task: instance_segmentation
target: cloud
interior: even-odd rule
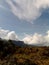
[[[49,0],[6,0],[6,4],[7,2],[9,6],[10,6],[11,10],[12,13],[19,18],[19,19],[28,21],[32,21],[36,19],[41,16],[43,9],[49,8]]]
[[[18,40],[18,36],[16,35],[15,31],[13,31],[5,30],[1,28],[0,31],[0,38],[5,39],[9,40],[8,39],[14,40]]]
[[[43,36],[44,35],[36,33],[33,35],[26,35],[23,39],[23,40],[26,44],[37,45],[38,46],[39,45],[44,46],[42,45],[48,46],[49,44],[49,31],[47,31],[47,34]]]
[[[31,45],[44,46],[49,46],[49,29],[46,33],[46,35],[39,34],[37,33],[32,34],[34,35],[30,34],[32,35],[25,34],[24,39],[23,37],[21,41],[24,41],[26,45],[27,44]],[[11,31],[0,28],[0,38],[10,40],[8,39],[19,41],[17,40],[21,40],[20,39],[16,33],[14,32],[16,31]]]
[[[12,31],[8,33],[6,38],[9,39],[14,40],[18,40],[18,37],[14,31]]]
[[[48,44],[49,42],[49,31],[45,32],[48,34],[45,36],[45,40],[46,40]]]
[[[38,43],[42,44],[46,42],[42,40],[44,40],[44,38],[41,34],[35,33],[35,34],[31,36],[29,35],[28,35],[22,40],[26,43],[31,44],[40,44]]]

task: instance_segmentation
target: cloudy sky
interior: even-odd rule
[[[0,0],[0,37],[3,38],[9,39],[9,38],[13,40],[14,39],[15,40],[19,39],[24,41],[25,42],[29,43],[30,44],[40,44],[38,43],[42,44],[45,43],[49,43],[49,39],[48,41],[49,37],[49,0]]]

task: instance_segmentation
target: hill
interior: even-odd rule
[[[0,65],[49,65],[49,47],[44,46],[42,47],[35,46],[37,47],[34,46],[32,47],[33,46],[29,46],[25,45],[24,47],[24,43],[21,41],[16,41],[14,44],[13,40],[7,40],[9,41],[0,39]],[[23,44],[23,46],[21,46],[22,42]],[[18,44],[18,45],[17,46],[17,44]],[[20,47],[19,45],[20,44]]]

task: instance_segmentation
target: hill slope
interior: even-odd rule
[[[18,43],[20,43],[20,41],[15,42],[17,43],[15,44],[12,40],[8,40],[8,41],[0,39],[0,65],[49,65],[49,47],[33,47],[29,46],[31,47],[27,46],[23,47],[16,45]]]

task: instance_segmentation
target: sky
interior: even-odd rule
[[[18,39],[22,40],[26,43],[31,44],[38,44],[49,43],[48,38],[49,40],[49,0],[0,0],[0,37],[2,38],[18,40]]]

